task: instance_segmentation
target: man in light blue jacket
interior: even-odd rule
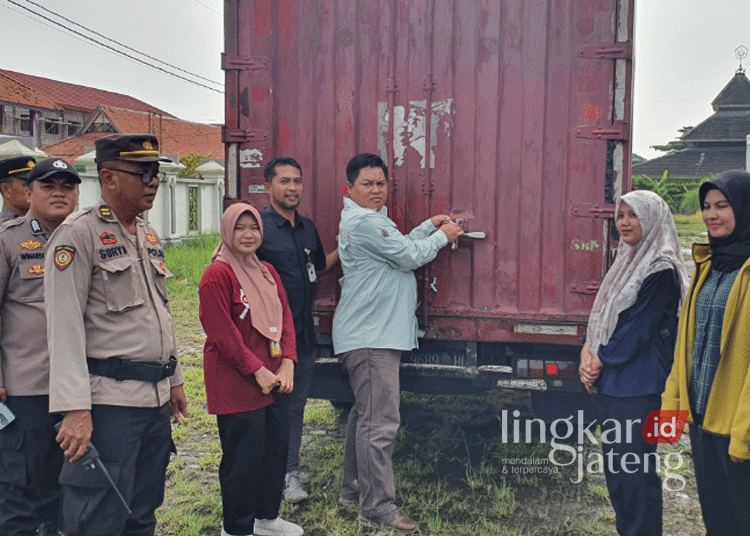
[[[400,400],[399,369],[401,352],[417,348],[417,286],[413,271],[434,259],[441,248],[457,239],[464,231],[445,215],[436,215],[422,223],[407,235],[403,235],[388,215],[384,205],[388,194],[387,167],[381,158],[373,154],[361,154],[351,159],[347,165],[348,197],[344,201],[338,240],[340,257],[344,275],[340,282],[342,292],[333,320],[333,346],[347,370],[356,399],[349,416],[345,444],[343,485],[341,500],[343,504],[359,505],[361,523],[373,527],[385,526],[402,532],[415,532],[419,524],[399,512],[395,504],[395,487],[391,460],[394,440],[400,424]]]

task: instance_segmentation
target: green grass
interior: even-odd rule
[[[531,413],[529,394],[497,389],[480,396],[427,396],[402,393],[402,425],[395,444],[394,463],[398,506],[421,522],[422,534],[433,536],[471,536],[614,535],[614,518],[602,475],[587,475],[581,485],[571,486],[570,479],[576,476],[573,468],[562,468],[559,473],[548,475],[503,475],[504,459],[531,457],[546,459],[550,445],[502,443],[498,435],[498,416],[502,409],[520,409],[523,418]],[[215,235],[165,248],[166,262],[175,277],[168,282],[172,309],[186,380],[185,387],[189,402],[190,415],[187,425],[173,426],[173,436],[179,453],[169,467],[165,503],[157,513],[159,536],[219,536],[221,524],[221,503],[217,469],[221,455],[215,417],[207,414],[202,367],[202,347],[205,337],[199,324],[197,286],[219,237]],[[303,480],[312,497],[300,506],[282,505],[281,516],[302,525],[309,536],[334,536],[385,535],[393,532],[364,530],[357,521],[358,512],[339,506],[345,416],[326,401],[310,400],[305,415],[306,436],[302,455]],[[701,218],[675,217],[680,232],[700,232]],[[690,466],[671,471],[693,480]],[[680,452],[680,446],[660,446],[660,452]]]
[[[177,245],[172,245],[165,247],[166,263],[174,275],[176,280],[186,280],[197,287],[204,271],[211,261],[212,254],[220,239],[219,234],[207,234],[188,239]]]

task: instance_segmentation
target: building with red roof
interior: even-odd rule
[[[114,133],[153,133],[159,141],[161,154],[174,156],[178,158],[190,153],[197,153],[224,162],[224,147],[221,137],[221,128],[217,126],[190,122],[171,117],[162,116],[149,112],[129,110],[110,106],[99,106],[90,116],[87,122],[82,126],[80,134],[42,148],[51,157],[59,157],[71,162],[80,156],[94,149],[95,139]]]
[[[0,135],[12,136],[24,142],[31,147],[43,147],[79,133],[80,129],[100,106],[110,106],[164,117],[173,118],[171,114],[130,96],[99,89],[6,70],[0,68]]]

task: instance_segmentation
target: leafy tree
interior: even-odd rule
[[[203,178],[195,171],[206,159],[211,158],[212,154],[202,155],[196,152],[189,153],[180,158],[180,163],[185,166],[185,169],[181,170],[178,177],[185,178]]]
[[[699,187],[697,187],[687,191],[682,198],[680,205],[680,214],[694,214],[700,210],[699,193]]]
[[[683,149],[687,147],[687,144],[681,141],[682,136],[688,133],[694,127],[690,126],[686,126],[677,130],[680,134],[676,140],[671,141],[665,145],[655,145],[651,146],[651,148],[658,151],[667,152],[675,151]]]
[[[704,179],[696,181],[692,180],[687,181],[679,179],[670,179],[668,170],[665,170],[660,180],[657,181],[646,175],[641,175],[633,176],[633,186],[637,189],[653,191],[665,200],[673,213],[690,214],[694,213],[698,209],[697,194],[697,189]]]

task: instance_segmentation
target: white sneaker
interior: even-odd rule
[[[286,474],[285,479],[284,499],[291,504],[297,504],[308,499],[308,493],[303,488],[300,481],[299,472],[295,471]]]
[[[260,519],[255,520],[254,532],[256,536],[301,536],[305,533],[300,526],[277,517],[274,520]]]
[[[242,535],[231,535],[228,533],[222,528],[221,535],[222,536],[253,536],[252,534]]]

